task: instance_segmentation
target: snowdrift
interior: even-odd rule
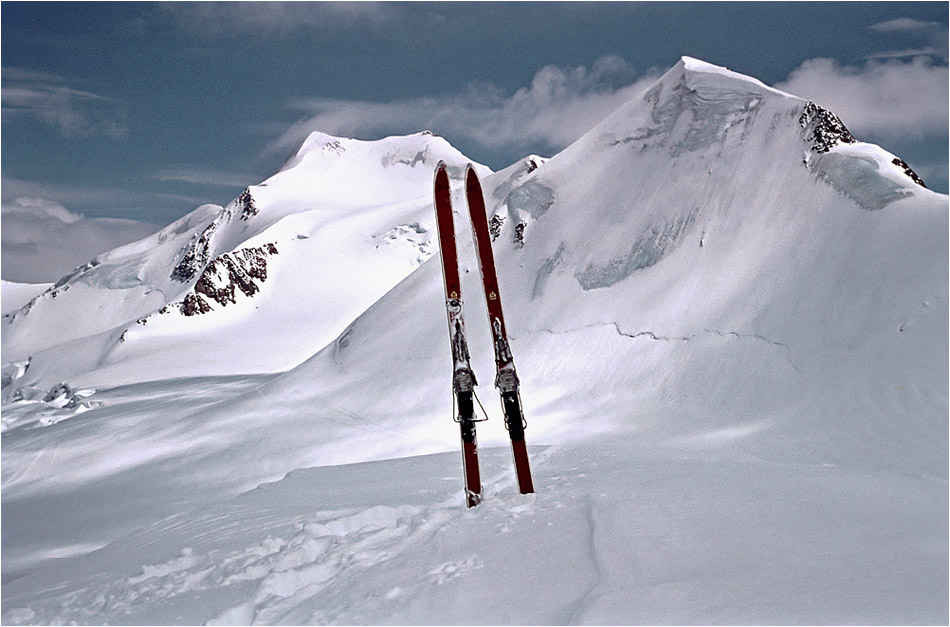
[[[450,391],[451,370],[431,207],[431,172],[439,158],[457,166],[453,202],[460,208],[462,155],[428,134],[366,143],[315,134],[281,172],[224,209],[207,208],[66,280],[70,293],[39,300],[4,323],[3,553],[5,622],[416,623],[922,623],[947,621],[948,198],[929,191],[900,158],[855,138],[831,111],[727,70],[686,57],[647,90],[550,160],[532,156],[498,173],[480,171],[489,212],[500,226],[494,250],[514,360],[519,368],[537,495],[516,495],[495,393],[484,382],[477,390],[493,419],[479,426],[487,500],[471,512],[464,509]],[[456,220],[472,364],[481,381],[491,381],[493,361],[473,248],[463,212]],[[202,277],[225,289],[232,265],[251,277],[261,292],[197,317],[179,311]],[[113,277],[161,276],[162,300],[139,284],[119,292],[81,277],[106,275]],[[84,306],[109,312],[68,336],[51,339],[59,317]],[[218,224],[188,283],[171,276],[216,220]],[[268,245],[263,283],[243,252]],[[344,167],[340,152],[364,155]]]

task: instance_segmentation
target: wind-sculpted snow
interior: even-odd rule
[[[509,210],[509,216],[512,212],[516,219],[524,220],[528,217],[538,219],[549,209],[554,202],[555,198],[553,190],[536,180],[530,180],[513,189],[505,198],[505,203]]]
[[[410,224],[400,224],[385,232],[374,237],[381,242],[376,246],[408,246],[419,252],[416,258],[417,263],[421,264],[433,255],[431,236],[428,230],[417,222]]]
[[[725,142],[727,134],[731,132],[741,132],[752,122],[762,100],[759,95],[746,92],[738,92],[726,90],[712,90],[706,93],[699,91],[690,91],[682,106],[690,111],[692,120],[685,133],[675,144],[670,155],[676,157],[679,153],[704,151],[715,145],[721,145]]]
[[[632,134],[618,137],[614,134],[602,134],[601,139],[610,145],[632,144],[639,150],[667,147],[672,147],[669,154],[673,157],[686,152],[699,152],[724,142],[727,134],[743,128],[752,121],[762,100],[759,94],[743,90],[722,89],[717,86],[708,89],[701,85],[688,85],[685,74],[683,80],[671,88],[660,83],[643,96],[644,102],[653,105],[650,115],[649,124],[639,128]],[[673,131],[682,121],[685,113],[687,121],[685,131],[674,135]]]
[[[629,251],[600,265],[592,263],[577,272],[576,277],[581,286],[585,290],[605,288],[625,279],[635,272],[652,266],[659,262],[669,250],[678,244],[683,234],[687,232],[699,213],[699,209],[695,208],[680,218],[662,226],[652,227],[633,243]],[[550,274],[546,262],[539,274]],[[555,252],[555,259],[560,255]]]
[[[861,207],[868,210],[879,210],[892,203],[914,193],[905,186],[889,178],[881,176],[878,162],[870,157],[834,152],[822,155],[813,162],[819,177],[832,187],[852,200]]]
[[[894,201],[913,193],[902,181],[888,176],[884,171],[900,172],[916,184],[926,188],[921,178],[901,158],[890,156],[875,147],[860,144],[835,114],[810,102],[806,102],[798,123],[806,131],[805,141],[811,143],[810,149],[817,157],[809,156],[804,160],[807,166],[815,169],[819,177],[838,191],[850,198],[863,208],[870,210],[878,210]],[[843,145],[858,145],[858,151],[849,146],[833,151],[831,150]]]
[[[532,290],[532,299],[539,297],[543,294],[546,282],[553,273],[563,261],[565,253],[565,245],[563,242],[555,251],[552,256],[544,260],[538,271]]]
[[[381,163],[385,167],[402,164],[411,167],[415,167],[421,164],[424,165],[430,162],[429,149],[429,145],[421,150],[413,151],[396,151],[385,154],[381,159]]]
[[[771,623],[796,618],[813,623],[899,622],[908,616],[924,623],[941,619],[931,599],[942,596],[941,580],[920,576],[940,566],[940,557],[925,550],[941,533],[929,519],[940,516],[940,507],[926,501],[933,480],[866,473],[850,467],[773,464],[724,456],[714,451],[762,432],[763,426],[747,425],[744,430],[708,432],[681,446],[682,457],[670,457],[667,450],[634,446],[637,463],[626,463],[631,452],[613,442],[542,451],[532,448],[541,490],[528,498],[510,494],[506,450],[485,449],[486,500],[475,512],[459,507],[447,488],[431,480],[450,476],[458,461],[450,454],[300,471],[232,499],[218,500],[156,521],[82,560],[62,560],[59,567],[5,584],[4,624],[364,624],[471,624],[544,624]],[[912,565],[894,561],[905,549],[917,555]],[[394,491],[374,486],[382,476]],[[829,521],[828,509],[843,517]]]

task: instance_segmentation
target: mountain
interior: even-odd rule
[[[26,320],[39,305],[4,326],[5,398],[3,453],[4,623],[350,623],[922,623],[947,621],[948,198],[929,191],[898,157],[855,138],[831,111],[726,69],[685,57],[653,85],[550,160],[532,156],[482,179],[489,211],[500,225],[494,250],[513,355],[520,374],[537,495],[517,495],[491,380],[493,360],[457,168],[453,183],[469,345],[489,421],[478,425],[487,500],[472,511],[463,507],[439,261],[432,258],[431,179],[434,163],[452,148],[426,134],[366,143],[314,135],[280,173],[224,209],[204,208],[153,242],[114,257],[112,277],[147,268],[177,290],[162,301],[31,354]],[[180,310],[202,279],[219,288],[236,265],[260,291],[207,314],[188,316]],[[324,335],[308,328],[350,289],[359,290],[374,261],[354,262],[369,250],[384,264],[402,263],[400,271],[358,305],[341,307]],[[440,145],[443,152],[408,149],[388,160],[386,144]],[[366,156],[335,172],[326,164],[358,148]],[[188,283],[171,277],[186,259],[199,261]],[[238,356],[258,356],[271,367],[250,368]],[[147,250],[139,267],[117,260]],[[310,300],[293,291],[313,282]],[[301,269],[327,266],[330,278]],[[116,309],[142,306],[116,297]],[[35,334],[58,329],[36,321]]]
[[[435,226],[430,207],[431,170],[440,159],[450,163],[457,178],[468,160],[441,138],[427,133],[366,142],[313,133],[277,174],[257,186],[251,186],[225,207],[206,205],[147,238],[99,256],[73,272],[3,320],[3,361],[30,362],[20,394],[37,394],[66,379],[99,386],[171,377],[282,371],[298,364],[338,335],[350,321],[433,253],[429,233]]]

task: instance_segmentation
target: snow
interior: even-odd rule
[[[460,182],[466,159],[428,133],[367,143],[314,133],[278,174],[250,190],[258,214],[222,222],[213,257],[275,242],[259,293],[202,316],[160,315],[152,304],[144,326],[122,317],[145,306],[98,281],[37,305],[4,326],[3,484],[3,622],[9,624],[448,624],[947,623],[948,199],[916,184],[884,149],[855,141],[815,153],[799,120],[808,102],[724,69],[685,58],[655,84],[550,160],[530,157],[497,173],[479,170],[490,215],[505,217],[494,250],[512,350],[521,382],[536,495],[519,495],[492,378],[493,354]],[[457,425],[451,420],[451,368],[431,196],[432,171],[439,158],[457,165],[451,173],[468,340],[489,422],[478,423],[484,502],[464,508]],[[166,277],[184,245],[228,208],[206,208],[125,251],[99,257],[111,276]],[[90,300],[114,326],[90,320],[69,342],[53,343],[57,321]]]
[[[20,283],[3,280],[2,283],[2,313],[7,314],[21,308],[34,298],[49,289],[52,285],[42,283],[38,284]]]
[[[4,317],[3,360],[31,359],[30,384],[41,390],[67,379],[85,386],[113,385],[168,377],[279,372],[297,365],[338,336],[351,321],[432,254],[431,170],[439,160],[446,160],[456,181],[462,178],[467,160],[443,139],[426,133],[368,143],[315,133],[280,172],[248,191],[258,212],[243,220],[245,202],[239,198],[225,207],[205,205],[155,235],[102,256],[64,278],[31,306]],[[259,292],[226,308],[212,302],[207,315],[178,315],[183,298],[194,298],[193,289],[205,267],[233,252],[273,245],[279,252],[267,258],[268,280],[260,281]],[[478,165],[481,174],[491,172]]]

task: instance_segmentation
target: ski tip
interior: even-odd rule
[[[480,188],[480,182],[477,174],[473,165],[474,164],[469,163],[466,168],[466,176],[465,174],[466,185],[471,188],[471,187],[476,186]]]
[[[436,185],[443,185],[448,186],[448,181],[447,166],[444,161],[440,160],[436,166],[434,174],[434,181]]]

